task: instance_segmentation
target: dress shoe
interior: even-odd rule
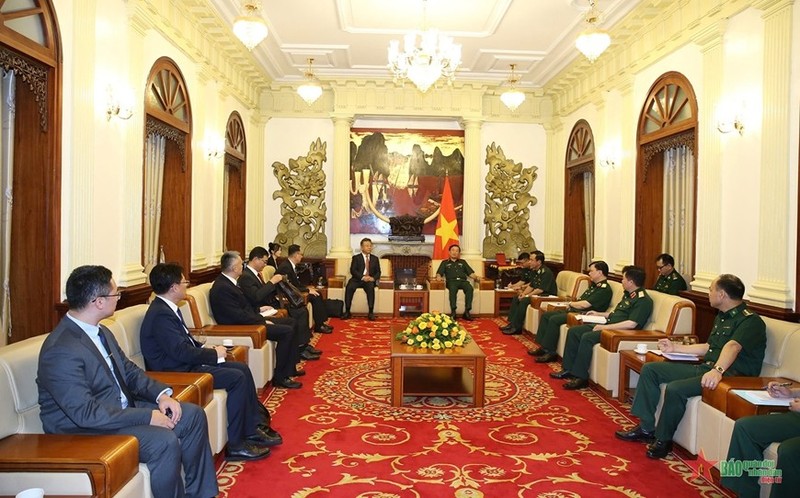
[[[315,332],[326,334],[329,334],[333,332],[333,327],[332,327],[328,325],[324,324],[320,326],[315,328]]]
[[[273,381],[273,386],[277,388],[292,389],[298,389],[302,387],[302,383],[295,381],[288,377],[280,380]]]
[[[306,345],[304,349],[306,351],[307,351],[312,354],[317,355],[322,355],[322,351],[310,345]]]
[[[226,450],[226,460],[233,461],[247,461],[258,460],[269,456],[270,452],[269,448],[256,446],[248,442],[243,442],[236,445],[228,444],[228,448]]]
[[[569,371],[565,370],[562,370],[558,372],[552,372],[548,375],[552,378],[557,379],[569,379],[574,378],[574,374],[573,376]]]
[[[589,387],[589,383],[588,379],[574,378],[567,382],[563,385],[564,389],[569,390],[575,390],[584,389]]]
[[[341,319],[343,320],[347,320],[351,318],[351,315],[349,311],[346,311],[342,314]]]
[[[259,431],[264,433],[271,438],[277,439],[283,442],[282,436],[268,425],[263,424],[259,424],[257,427]]]
[[[368,320],[373,321],[377,320],[376,319],[376,317],[374,313],[373,312],[369,312],[368,316]]]
[[[270,447],[279,445],[283,443],[281,436],[275,437],[271,436],[267,434],[259,429],[255,433],[247,437],[247,442],[259,447]]]
[[[548,354],[548,351],[541,347],[534,350],[528,350],[528,354],[532,356],[538,357],[541,356]]]
[[[304,376],[306,375],[306,371],[302,369],[298,370],[296,368],[294,372],[290,374],[290,377],[299,377]]]
[[[672,451],[673,445],[673,441],[661,440],[656,440],[656,441],[648,445],[646,454],[648,458],[655,459],[660,459],[664,458]]]
[[[313,354],[306,350],[303,350],[299,355],[301,359],[309,361],[315,361],[320,359],[320,355]]]
[[[536,358],[535,361],[537,363],[547,363],[554,362],[558,360],[558,355],[555,353],[549,353],[545,352],[544,354]]]
[[[505,335],[518,335],[522,333],[522,330],[517,330],[512,327],[507,329],[503,329],[502,332]]]
[[[501,331],[508,330],[512,329],[514,327],[509,323],[506,324],[499,327]]]
[[[457,321],[457,317],[455,312],[453,312],[450,314],[450,318],[454,321]]]
[[[654,441],[654,430],[649,431],[645,431],[640,425],[636,425],[635,427],[627,431],[619,430],[615,432],[617,438],[625,441],[638,442],[645,442],[650,443]]]

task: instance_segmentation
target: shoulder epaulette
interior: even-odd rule
[[[753,312],[748,309],[744,309],[742,313],[743,316],[750,316],[754,314]]]
[[[605,282],[601,282],[603,283],[598,284],[598,287],[604,288],[608,286],[609,285]]]
[[[646,294],[644,290],[640,290],[638,294],[638,297],[641,298],[645,297]]]

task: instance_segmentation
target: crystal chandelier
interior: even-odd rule
[[[600,19],[600,14],[595,5],[595,0],[589,0],[590,6],[591,7],[586,16],[585,21],[588,26],[577,38],[575,44],[577,49],[592,62],[593,62],[607,49],[611,42],[609,34],[605,31],[598,28],[597,25]]]
[[[450,85],[453,81],[456,70],[461,62],[461,45],[454,43],[452,37],[439,34],[437,30],[427,28],[427,0],[423,5],[423,24],[422,29],[413,31],[405,35],[403,51],[400,51],[400,44],[398,40],[391,40],[388,50],[388,66],[396,82],[406,79],[411,80],[420,91],[424,93],[443,76]],[[417,47],[417,37],[421,43]]]
[[[511,69],[511,73],[506,83],[508,85],[508,89],[500,95],[500,99],[506,107],[513,112],[525,101],[525,95],[523,92],[516,88],[516,84],[522,79],[515,73],[515,68],[516,64],[510,64]]]
[[[300,96],[308,105],[312,105],[321,95],[323,91],[322,87],[318,80],[314,75],[311,68],[314,58],[308,58],[308,70],[304,73],[305,83],[298,87],[297,92]]]
[[[250,50],[251,50],[265,39],[268,34],[267,24],[259,14],[260,10],[260,2],[257,0],[245,0],[243,4],[243,14],[235,18],[233,24],[233,32],[242,43]]]

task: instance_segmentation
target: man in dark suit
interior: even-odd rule
[[[363,288],[366,294],[367,298],[369,314],[368,315],[369,320],[375,320],[374,310],[375,292],[375,287],[381,276],[380,263],[378,258],[371,255],[372,247],[372,241],[368,238],[363,238],[360,243],[361,252],[353,256],[351,261],[350,270],[351,277],[346,285],[345,296],[345,310],[342,318],[346,319],[350,318],[350,309],[355,291],[359,288]]]
[[[178,303],[186,298],[186,289],[189,283],[184,277],[182,266],[172,263],[160,263],[153,268],[149,276],[150,284],[157,297],[151,303],[142,323],[140,334],[141,348],[148,370],[209,373],[214,378],[214,389],[225,389],[227,393],[227,422],[228,442],[225,457],[230,460],[256,460],[269,455],[269,446],[279,444],[283,441],[278,434],[269,428],[267,409],[259,402],[251,372],[247,365],[234,361],[226,361],[227,352],[224,346],[205,348],[193,339],[188,330],[178,307]]]
[[[267,320],[250,305],[242,291],[238,286],[237,281],[243,270],[243,260],[237,251],[226,251],[221,258],[222,274],[215,279],[210,290],[209,299],[212,312],[217,323],[225,325],[255,325],[266,324],[267,330],[267,339],[277,342],[276,355],[276,364],[272,384],[276,387],[291,389],[298,389],[303,385],[290,377],[300,374],[296,369],[298,345],[293,328],[288,325],[276,324]]]
[[[263,246],[256,246],[250,252],[247,263],[238,280],[238,284],[251,306],[257,311],[282,308],[277,297],[277,284],[283,280],[283,276],[275,273],[268,282],[264,280],[261,272],[267,266],[266,261],[269,255],[268,251]],[[289,315],[294,321],[294,332],[299,343],[300,357],[305,360],[318,360],[322,352],[310,345],[311,333],[307,307],[290,307],[287,311]]]
[[[69,311],[45,341],[39,356],[37,384],[39,389],[40,418],[45,432],[53,434],[118,434],[135,436],[139,444],[139,460],[149,468],[152,494],[156,498],[194,497],[205,498],[216,496],[218,491],[205,414],[201,408],[189,403],[180,403],[171,397],[171,388],[150,378],[125,356],[111,332],[99,322],[113,314],[120,296],[110,270],[101,266],[82,266],[72,272],[65,286]],[[185,475],[185,485],[181,475],[181,467]]]
[[[315,331],[321,333],[332,333],[334,328],[327,324],[328,317],[327,310],[324,301],[317,291],[313,288],[306,288],[301,285],[295,270],[296,266],[302,260],[303,254],[299,245],[293,244],[288,247],[288,258],[279,265],[276,273],[284,275],[289,283],[296,287],[302,292],[308,292],[308,300],[312,305],[312,309]]]

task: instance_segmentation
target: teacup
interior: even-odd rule
[[[222,344],[226,347],[233,347],[233,340],[231,339],[223,339]]]
[[[636,345],[635,352],[638,354],[646,354],[647,352],[647,345],[642,343]]]
[[[18,493],[15,498],[42,498],[44,495],[44,488],[32,488],[25,490]]]

